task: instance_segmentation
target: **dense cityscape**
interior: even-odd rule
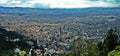
[[[119,36],[120,32],[120,12],[120,8],[98,8],[74,9],[36,9],[30,8],[32,9],[26,8],[5,8],[1,7],[0,10],[0,28],[2,28],[8,31],[14,31],[24,36],[29,37],[29,39],[33,39],[37,41],[37,45],[40,46],[41,46],[46,50],[44,56],[45,54],[62,53],[70,53],[69,47],[70,48],[75,39],[81,37],[84,41],[87,40],[91,40],[96,44],[104,40],[106,35],[107,31],[112,28],[113,29],[117,30],[117,31],[116,35],[117,33]]]

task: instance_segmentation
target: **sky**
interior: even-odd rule
[[[39,8],[79,8],[94,7],[120,7],[120,0],[0,0],[0,6],[9,7],[24,7]]]

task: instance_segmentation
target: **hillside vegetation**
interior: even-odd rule
[[[7,31],[4,29],[0,28],[0,56],[13,56],[14,54],[14,49],[17,47],[28,52],[28,50],[29,50],[31,46],[27,43],[29,40],[27,37],[21,35],[16,33],[17,32]]]

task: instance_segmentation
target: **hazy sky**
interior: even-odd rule
[[[26,7],[41,8],[78,8],[93,7],[120,7],[120,0],[0,0],[0,6],[13,7]]]

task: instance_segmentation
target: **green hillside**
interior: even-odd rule
[[[16,33],[17,32],[7,31],[4,29],[0,28],[0,56],[13,56],[14,54],[14,50],[16,47],[22,49],[20,50],[24,50],[28,52],[28,50],[29,50],[31,46],[27,43],[29,40],[27,37],[21,35]]]

